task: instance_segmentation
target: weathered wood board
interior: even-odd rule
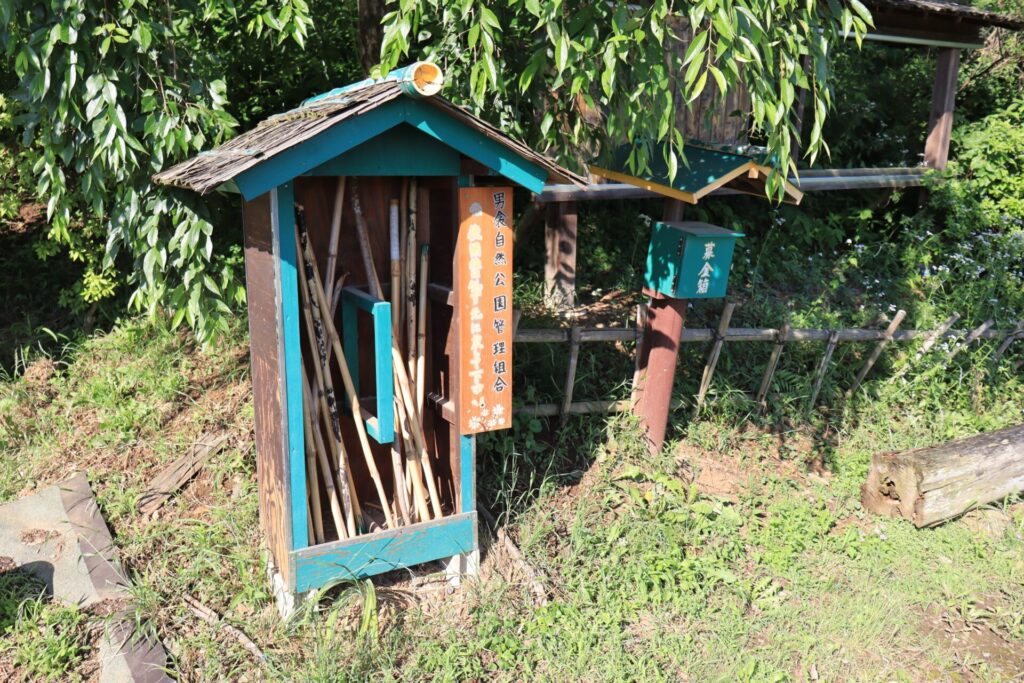
[[[267,193],[245,203],[243,209],[246,277],[251,349],[250,358],[252,371],[257,472],[259,488],[259,518],[277,568],[286,582],[290,581],[289,552],[292,544],[290,523],[291,503],[288,486],[289,472],[282,438],[283,411],[281,391],[281,345],[278,294],[280,285],[276,278],[271,225],[270,195]]]
[[[876,454],[872,461],[867,480],[862,490],[862,504],[869,510],[879,514],[906,518],[919,527],[931,526],[960,515],[975,507],[994,502],[1024,490],[1024,424],[992,432],[906,452]]]

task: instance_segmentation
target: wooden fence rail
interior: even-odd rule
[[[832,355],[839,343],[858,342],[878,342],[845,395],[850,396],[860,387],[889,344],[924,339],[923,343],[914,360],[920,360],[941,339],[956,340],[945,357],[946,364],[973,343],[983,339],[999,339],[1000,343],[992,361],[997,362],[1013,342],[1024,337],[1024,320],[1010,330],[995,330],[991,319],[971,330],[952,329],[961,316],[956,313],[935,330],[898,330],[907,313],[899,310],[885,329],[795,329],[786,324],[781,328],[728,328],[734,305],[726,304],[717,329],[709,328],[684,329],[680,343],[712,343],[693,408],[694,416],[700,411],[712,380],[723,345],[727,342],[773,342],[773,348],[755,399],[761,411],[765,409],[768,390],[786,344],[794,342],[826,342],[826,349],[816,369],[808,408],[813,408],[829,368]],[[647,306],[640,304],[637,313],[637,328],[590,328],[575,326],[565,328],[527,329],[515,328],[514,343],[569,343],[569,360],[562,401],[516,407],[515,413],[539,416],[566,416],[576,414],[624,412],[631,409],[632,399],[615,400],[573,401],[580,345],[584,343],[635,342],[639,348]],[[638,367],[633,378],[634,391],[639,373]],[[676,401],[674,407],[683,406],[683,401]]]

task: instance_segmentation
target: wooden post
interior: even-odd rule
[[[872,352],[867,361],[857,375],[853,384],[848,391],[848,395],[852,395],[856,391],[880,356],[885,347],[890,343],[894,334],[902,322],[906,315],[906,310],[900,309],[896,314],[886,330],[884,338],[880,340]]]
[[[1011,332],[1007,333],[1000,345],[992,357],[992,364],[994,365],[998,362],[1014,341],[1024,335],[1024,321],[1019,321]]]
[[[973,330],[968,334],[960,344],[954,346],[948,353],[946,360],[947,364],[963,350],[969,346],[978,339],[991,327],[995,324],[994,319],[989,319]]]
[[[657,452],[664,443],[675,375],[679,345],[687,310],[688,300],[661,297],[652,299],[647,310],[647,317],[639,352],[639,379],[636,392],[636,413],[640,418],[648,440],[648,447],[651,452]],[[664,221],[681,221],[683,204],[680,200],[665,199]]]
[[[955,313],[951,316],[925,340],[915,357],[917,359],[922,358],[942,336],[946,334],[961,317],[959,313]]]
[[[545,228],[545,238],[547,258],[545,266],[545,296],[549,303],[559,308],[572,307],[575,302],[576,263],[577,243],[577,208],[575,202],[551,203],[547,208],[547,216]]]
[[[570,354],[562,405],[561,406],[561,422],[565,423],[572,400],[580,348],[581,328],[573,325],[570,332]]]
[[[957,86],[957,78],[960,60],[960,50],[955,48],[941,48],[938,55],[935,80],[924,156],[925,166],[940,170],[945,169],[947,165]]]
[[[766,407],[766,396],[770,386],[771,381],[776,369],[789,333],[789,323],[785,322],[782,327],[777,333],[777,337],[756,398],[756,402],[759,410],[763,412]]]
[[[693,417],[697,416],[703,404],[711,383],[714,373],[736,304],[728,301],[724,307],[717,330],[715,339],[707,360],[693,411]]]
[[[838,330],[834,330],[830,334],[825,352],[816,373],[813,387],[808,404],[808,410],[813,409],[822,386],[823,380],[827,372],[830,361],[838,342]]]

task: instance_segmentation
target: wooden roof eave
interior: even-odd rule
[[[246,156],[234,150],[224,150],[228,155],[235,154],[240,161],[202,180],[188,180],[193,165],[204,163],[195,157],[153,176],[157,183],[189,188],[204,194],[217,189],[230,191],[236,189],[245,199],[252,199],[289,180],[298,176],[396,126],[405,123],[453,148],[501,176],[534,192],[540,192],[549,179],[586,187],[585,179],[567,170],[515,140],[501,134],[497,129],[462,109],[439,98],[393,97],[363,108],[358,114],[338,117],[337,122],[327,119],[313,120],[308,126],[302,124],[307,134],[293,145],[279,146],[268,154]],[[258,134],[259,127],[242,136]],[[223,146],[210,155],[216,155]]]

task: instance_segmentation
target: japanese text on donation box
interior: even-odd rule
[[[458,349],[460,390],[458,411],[460,433],[469,434],[511,427],[512,315],[512,188],[479,187],[459,189],[459,211],[460,227],[456,252],[456,260],[459,309]]]

